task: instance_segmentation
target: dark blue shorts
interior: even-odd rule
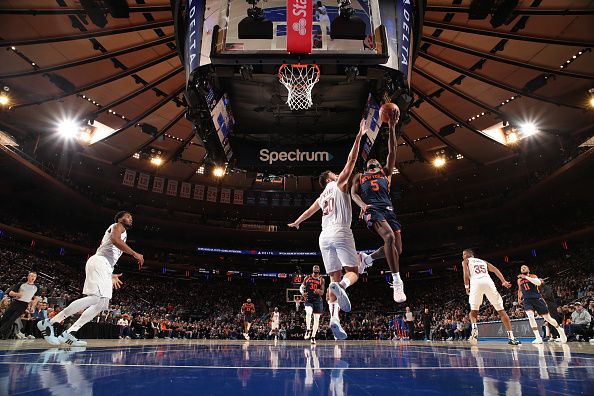
[[[400,232],[402,228],[400,223],[397,221],[396,216],[394,212],[391,207],[378,207],[375,206],[368,208],[364,216],[364,219],[368,228],[372,230],[374,224],[379,221],[387,221],[393,231],[397,231]]]
[[[527,299],[523,299],[523,306],[525,311],[530,310],[534,311],[541,315],[550,313],[547,305],[543,299],[542,298],[538,299],[532,298],[525,298]]]
[[[322,314],[324,310],[324,304],[321,298],[317,300],[309,301],[304,302],[304,306],[309,306],[313,307],[313,313],[316,314]]]
[[[253,321],[253,315],[249,314],[245,314],[244,317],[244,322],[248,323],[252,323]]]

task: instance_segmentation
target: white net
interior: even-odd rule
[[[279,81],[287,88],[288,94],[287,103],[291,110],[303,110],[308,109],[313,105],[311,93],[314,85],[319,81],[320,71],[318,65],[305,65],[297,64],[293,65],[283,64],[279,70]]]

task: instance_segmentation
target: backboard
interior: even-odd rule
[[[266,64],[290,63],[294,62],[326,64],[383,64],[388,60],[385,29],[381,26],[378,10],[374,11],[376,1],[342,1],[351,8],[349,18],[344,17],[344,4],[341,8],[335,0],[328,0],[319,7],[316,0],[308,2],[313,6],[308,15],[312,17],[311,26],[311,50],[307,52],[292,53],[287,46],[288,29],[304,28],[292,22],[287,23],[287,0],[219,0],[215,2],[211,0],[207,2],[219,7],[206,8],[205,23],[212,25],[212,39],[210,51],[210,61],[215,64],[239,64],[243,63]],[[344,31],[356,33],[351,37],[345,38]],[[306,3],[306,0],[292,0],[298,3]],[[301,24],[306,22],[300,18]]]

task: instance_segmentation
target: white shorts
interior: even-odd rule
[[[359,267],[359,258],[356,249],[353,235],[351,228],[334,228],[322,231],[319,240],[319,244],[326,272],[329,273],[342,270],[342,267]]]
[[[278,330],[279,328],[279,322],[272,322],[271,325],[271,329],[274,330]]]
[[[111,299],[113,288],[111,276],[112,278],[113,269],[106,258],[97,255],[93,255],[87,260],[85,268],[86,276],[82,294],[89,296],[97,296]]]
[[[469,301],[471,310],[478,310],[482,304],[484,295],[485,295],[493,307],[498,311],[503,310],[503,300],[494,283],[490,278],[476,280],[475,282],[471,282],[470,287]]]

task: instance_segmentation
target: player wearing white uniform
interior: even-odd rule
[[[37,325],[47,341],[52,344],[60,343],[70,346],[86,346],[86,342],[77,339],[72,333],[79,330],[83,325],[89,322],[102,311],[108,309],[113,288],[119,289],[123,283],[120,279],[121,274],[113,274],[114,266],[123,252],[128,253],[136,259],[141,267],[144,261],[143,256],[133,250],[126,244],[127,234],[126,230],[132,227],[132,215],[128,212],[118,212],[115,217],[115,222],[106,231],[100,245],[95,254],[87,260],[85,268],[86,276],[82,293],[87,296],[74,301],[66,308],[51,319],[40,321]],[[76,322],[56,339],[53,333],[53,324],[62,322],[66,318],[83,310],[83,312]]]
[[[478,311],[483,301],[483,296],[486,296],[489,301],[497,311],[507,331],[509,345],[517,345],[521,343],[514,337],[510,320],[504,309],[503,300],[488,272],[494,272],[501,281],[503,286],[507,288],[511,288],[511,283],[509,283],[498,269],[487,261],[474,257],[474,253],[472,249],[467,249],[463,251],[463,262],[462,262],[464,281],[466,292],[469,296],[470,310],[471,308],[470,317],[472,329],[469,341],[473,344],[478,343],[478,330],[477,323]]]
[[[359,276],[358,270],[359,261],[352,232],[350,228],[352,217],[351,201],[348,192],[348,182],[357,160],[361,140],[365,132],[365,120],[361,120],[359,130],[345,166],[338,176],[329,170],[324,172],[319,176],[319,181],[324,190],[318,199],[294,222],[287,225],[298,229],[300,224],[322,208],[322,231],[319,238],[319,244],[325,268],[332,281],[328,289],[328,303],[331,316],[330,325],[335,337],[339,339],[344,339],[348,336],[341,327],[339,319],[339,308],[346,312],[351,311],[351,304],[345,290],[357,281]],[[345,276],[342,276],[343,267],[345,271]]]
[[[273,312],[271,316],[271,330],[269,334],[269,335],[273,335],[274,333],[274,340],[277,342],[280,325],[280,315],[279,311],[277,307],[275,307]]]

